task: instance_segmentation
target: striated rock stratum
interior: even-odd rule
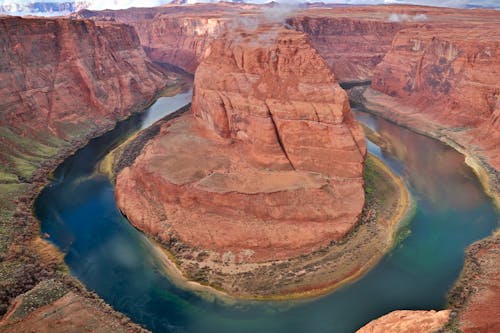
[[[188,246],[211,251],[217,259],[237,263],[284,259],[308,253],[343,237],[354,227],[360,216],[364,204],[363,167],[366,151],[362,130],[351,114],[347,95],[338,85],[323,60],[311,46],[305,34],[273,26],[260,28],[258,34],[234,33],[215,40],[207,50],[203,61],[196,71],[192,111],[164,125],[159,133],[145,148],[132,166],[124,169],[117,177],[116,196],[118,206],[138,228],[157,237],[164,243],[180,241]]]

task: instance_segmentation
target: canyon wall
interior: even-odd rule
[[[91,11],[87,10],[78,12],[75,17],[92,19],[102,21],[116,21],[130,24],[136,29],[145,51],[151,60],[160,63],[166,63],[177,66],[190,73],[194,73],[205,50],[212,40],[228,29],[236,28],[240,24],[234,22],[246,22],[247,18],[252,21],[258,11],[256,5],[226,3],[210,4],[201,3],[187,6],[170,5],[152,8],[135,8],[120,10]]]
[[[181,68],[190,73],[194,73],[205,50],[213,39],[224,31],[230,19],[211,15],[195,16],[173,15],[163,14],[158,16],[152,21],[145,24],[141,23],[137,23],[134,25],[138,32],[147,54],[153,61],[172,64]]]
[[[98,23],[91,21],[60,19],[26,19],[10,17],[0,19],[1,33],[0,38],[0,117],[1,145],[0,154],[2,176],[11,179],[29,179],[43,161],[56,154],[59,149],[73,141],[84,138],[93,132],[112,125],[147,103],[166,83],[166,76],[146,60],[137,35],[132,27],[120,24]]]
[[[194,94],[191,112],[163,125],[160,133],[146,147],[131,167],[124,169],[117,177],[115,196],[119,207],[136,227],[159,238],[167,247],[179,241],[190,247],[211,251],[212,260],[239,263],[284,259],[310,252],[341,238],[352,229],[359,219],[364,202],[363,167],[366,150],[363,133],[351,114],[347,95],[338,85],[322,59],[310,45],[307,35],[273,26],[259,29],[258,36],[244,32],[236,33],[215,40],[206,51],[202,63],[196,71]]]
[[[331,15],[325,12],[316,14],[312,11],[287,20],[289,24],[298,30],[309,34],[313,45],[324,59],[339,81],[344,82],[350,82],[369,81],[372,76],[373,70],[390,48],[392,40],[396,33],[407,24],[398,22],[390,22],[386,19],[376,20],[358,17],[340,16],[337,11],[332,11]]]
[[[211,41],[225,31],[246,25],[253,29],[260,23],[271,22],[284,24],[287,17],[286,23],[298,30],[309,34],[313,45],[324,59],[339,81],[365,81],[370,79],[374,68],[382,59],[385,53],[390,49],[391,41],[398,30],[408,26],[416,26],[418,22],[393,22],[388,19],[391,13],[407,13],[407,15],[415,15],[426,11],[419,7],[366,7],[352,8],[348,7],[328,8],[314,8],[298,11],[298,7],[273,9],[273,5],[259,6],[240,4],[199,4],[192,6],[168,6],[151,9],[133,9],[117,11],[82,11],[76,14],[80,17],[125,22],[134,26],[149,57],[154,61],[173,64],[193,74],[204,51]]]
[[[134,29],[127,25],[84,20],[5,17],[0,17],[0,217],[2,227],[0,231],[0,314],[4,313],[13,299],[48,278],[66,281],[63,258],[55,247],[41,239],[39,222],[33,215],[33,202],[53,168],[88,139],[113,127],[116,122],[143,108],[169,83],[174,81],[175,77],[159,69],[147,60]],[[92,313],[102,318],[112,312],[94,304]],[[52,288],[47,288],[36,297],[43,298],[58,293]],[[129,332],[127,325],[119,323],[116,327]],[[104,327],[104,323],[95,320],[95,327]],[[68,325],[77,323],[73,317],[68,319]],[[72,281],[64,284],[75,286],[80,283]],[[89,296],[79,288],[78,295]],[[12,331],[20,330],[13,326]],[[49,320],[49,326],[55,324]]]
[[[394,108],[393,118],[406,118],[415,123],[417,128],[428,132],[432,135],[444,137],[454,142],[456,147],[470,157],[477,159],[490,174],[491,193],[497,193],[499,188],[498,171],[500,164],[500,153],[497,149],[500,145],[500,82],[498,78],[500,71],[500,32],[497,25],[487,23],[466,28],[459,27],[447,28],[407,29],[399,32],[393,42],[391,50],[377,67],[374,73],[372,88],[394,98],[397,103],[409,105],[413,110],[404,111],[409,107]]]

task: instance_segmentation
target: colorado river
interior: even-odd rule
[[[308,332],[353,332],[374,318],[398,309],[442,309],[446,304],[446,294],[458,276],[463,264],[465,248],[474,241],[486,237],[495,229],[498,216],[491,202],[484,193],[476,177],[464,163],[464,157],[445,145],[365,113],[356,113],[358,120],[380,133],[388,143],[388,149],[384,150],[372,143],[368,143],[369,151],[379,157],[407,182],[417,203],[416,213],[409,225],[402,229],[398,245],[370,271],[359,280],[323,297],[301,302],[238,302],[230,305],[216,299],[210,300],[174,286],[165,275],[162,264],[149,240],[140,232],[132,227],[116,207],[113,186],[106,177],[95,172],[96,165],[103,156],[130,135],[190,102],[190,92],[171,97],[163,97],[142,114],[122,122],[112,131],[94,140],[65,161],[55,172],[53,181],[44,189],[35,206],[37,216],[42,222],[42,232],[50,235],[50,239],[65,253],[65,260],[72,274],[117,310],[126,314],[134,321],[155,332],[231,332]]]

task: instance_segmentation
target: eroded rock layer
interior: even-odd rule
[[[116,188],[117,203],[135,226],[167,243],[180,240],[192,247],[210,250],[219,255],[218,260],[228,260],[234,263],[283,259],[310,252],[341,238],[353,228],[360,216],[364,201],[362,173],[366,150],[362,131],[350,112],[347,95],[338,85],[322,59],[310,45],[306,34],[271,26],[260,28],[258,34],[235,33],[216,40],[212,43],[196,73],[192,112],[164,125],[159,135],[150,142],[132,166],[123,170],[117,177]]]
[[[7,17],[0,19],[0,51],[2,55],[0,59],[0,151],[1,171],[12,177],[30,178],[32,174],[44,160],[56,154],[59,149],[71,142],[86,137],[91,133],[112,125],[117,120],[129,115],[134,109],[144,105],[166,84],[166,76],[146,60],[137,35],[132,27],[120,24],[96,23],[92,21],[61,19],[27,19]]]

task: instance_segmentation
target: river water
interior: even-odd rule
[[[126,314],[134,321],[155,332],[199,332],[208,333],[269,332],[278,333],[353,332],[374,318],[398,309],[441,309],[445,307],[446,294],[458,276],[463,264],[465,248],[474,241],[488,236],[496,226],[498,216],[491,202],[485,195],[476,177],[464,163],[464,157],[447,146],[366,113],[356,112],[358,120],[380,133],[389,142],[389,148],[383,151],[373,143],[368,142],[369,151],[378,156],[407,182],[417,205],[415,216],[408,225],[401,230],[398,245],[369,272],[360,279],[328,295],[307,301],[293,302],[236,302],[230,305],[218,299],[209,299],[175,287],[164,273],[162,264],[148,239],[129,224],[116,207],[113,187],[106,177],[95,172],[96,164],[106,153],[133,133],[190,102],[190,92],[171,97],[161,98],[145,112],[120,123],[114,130],[94,140],[65,161],[55,172],[53,181],[43,190],[35,205],[36,214],[42,223],[42,230],[65,254],[65,260],[72,274],[117,310]]]

